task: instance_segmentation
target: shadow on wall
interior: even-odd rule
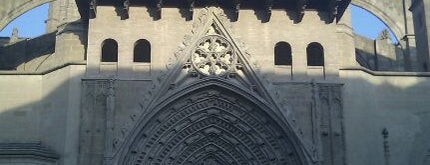
[[[86,45],[87,39],[80,29],[86,29],[85,26],[88,26],[79,21],[74,21],[76,22],[71,22],[62,27],[57,31],[40,36],[35,38],[18,41],[14,43],[4,44],[6,45],[0,45],[0,70],[11,70],[31,72],[43,71],[47,68],[51,67],[42,65],[51,65],[50,61],[54,60],[56,64],[63,65],[70,62],[77,62],[75,61],[69,61],[63,58],[59,59],[55,56],[57,45],[57,42],[61,42],[63,40],[68,40],[61,36],[64,34],[71,34],[79,37],[80,45]],[[63,47],[67,47],[69,45],[63,45],[63,43],[58,43],[60,45]],[[70,50],[66,50],[68,51],[63,52],[70,52]]]
[[[106,92],[101,91],[87,94],[82,93],[84,81],[105,82],[112,78],[100,79],[84,79],[85,65],[71,65],[42,75],[0,75],[0,84],[3,88],[1,93],[0,108],[0,142],[6,143],[15,142],[28,142],[41,141],[43,145],[52,149],[60,155],[59,164],[78,164],[79,148],[80,143],[89,143],[99,149],[90,154],[92,164],[96,164],[103,159],[104,147],[104,136],[106,132],[106,112],[101,111],[99,116],[81,116],[82,102],[88,97],[100,98],[96,104],[105,107],[110,101],[105,99]],[[430,160],[429,152],[430,146],[428,140],[430,136],[430,121],[426,119],[430,116],[427,92],[430,88],[430,78],[420,77],[393,77],[373,76],[361,71],[341,71],[345,72],[353,72],[360,76],[342,79],[343,86],[343,113],[347,151],[347,162],[354,164],[382,164],[386,161],[390,161],[394,164],[408,164],[423,165]],[[126,85],[115,87],[113,93],[125,91],[130,99],[126,102],[115,106],[115,111],[131,114],[130,111],[139,110],[140,115],[146,115],[140,103],[146,99],[143,93],[147,91],[153,84],[152,79],[159,76],[160,71],[152,71],[152,76],[145,80],[115,80]],[[84,120],[90,122],[93,129],[86,130],[79,125]],[[389,131],[386,146],[384,151],[384,139],[381,131],[385,128]],[[283,81],[274,86],[287,86],[301,82]],[[79,140],[80,136],[95,140],[90,142]],[[291,111],[297,108],[291,105]],[[130,116],[126,118],[136,118],[136,116]],[[312,83],[305,80],[304,84]],[[402,86],[403,81],[408,84]],[[367,156],[366,160],[360,159]]]
[[[33,70],[33,69],[25,69],[25,64],[37,61],[40,63],[35,65],[34,71],[37,70],[37,65],[39,65],[44,62],[44,58],[48,58],[51,54],[55,53],[56,32],[52,32],[54,33],[49,33],[32,39],[28,39],[5,45],[4,47],[0,47],[0,70]],[[43,58],[39,60],[34,60],[38,58]]]
[[[402,48],[398,45],[392,44],[389,38],[378,38],[374,40],[355,34],[355,43],[356,61],[362,66],[370,70],[375,71],[394,71],[401,72],[407,70],[406,63],[410,60],[408,56],[406,57],[407,51]],[[411,46],[410,51],[417,49]]]
[[[406,70],[405,67],[405,61],[404,52],[405,51],[400,48],[395,48],[395,59],[384,56],[375,52],[369,52],[371,51],[356,48],[355,50],[356,54],[356,60],[360,66],[361,66],[370,70],[375,71],[386,71],[403,72]]]

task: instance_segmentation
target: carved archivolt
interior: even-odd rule
[[[133,142],[125,158],[120,164],[131,164],[135,165],[152,164],[248,164],[280,164],[299,165],[303,164],[295,145],[290,140],[290,136],[262,109],[249,100],[228,90],[218,87],[209,86],[189,94],[177,100],[165,107],[149,120],[141,130],[138,136]]]

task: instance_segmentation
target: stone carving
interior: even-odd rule
[[[105,125],[106,129],[105,155],[107,156],[111,156],[116,147],[115,143],[117,143],[113,136],[114,135],[115,123],[115,119],[114,121],[115,115],[115,80],[112,79],[108,81],[107,85],[107,89],[105,89],[106,101],[106,113],[105,111],[106,117],[106,121]]]
[[[252,59],[246,49],[244,43],[239,40],[233,39],[228,30],[232,26],[230,22],[222,9],[215,7],[208,7],[201,9],[196,20],[195,18],[194,21],[193,26],[190,34],[185,35],[184,40],[180,45],[178,49],[166,65],[166,70],[161,72],[156,78],[152,87],[153,97],[155,98],[162,97],[159,95],[165,95],[167,91],[163,91],[166,89],[171,90],[179,87],[184,80],[190,77],[196,77],[197,73],[206,76],[210,75],[215,76],[236,77],[240,83],[244,84],[246,88],[251,88],[257,90],[256,79],[264,80],[264,78],[258,78],[256,73],[259,69],[256,60]],[[198,48],[198,44],[204,40],[203,38],[212,38],[217,38],[227,46],[228,44],[229,54],[220,55],[221,58],[213,58],[214,63],[206,63],[201,66],[197,66],[196,60],[202,58],[196,58],[193,49]],[[262,90],[263,85],[259,85],[259,89]],[[206,60],[210,60],[209,55]],[[266,81],[263,84],[268,85]],[[209,64],[213,65],[209,68]],[[226,74],[227,72],[233,74]],[[206,54],[211,52],[205,52]],[[223,52],[217,52],[218,54]]]
[[[204,37],[199,41],[194,50],[192,56],[192,63],[195,69],[200,73],[207,76],[222,76],[227,74],[234,70],[234,66],[237,59],[236,55],[233,50],[231,44],[224,38],[218,35],[210,35],[205,37]]]
[[[331,118],[341,125],[341,116],[329,117],[329,111],[337,111],[332,115],[341,114],[341,102],[335,98],[340,98],[338,87],[339,86],[328,86],[325,84],[320,84],[315,82],[307,83],[300,83],[282,82],[280,83],[275,83],[274,86],[273,92],[278,105],[280,105],[282,112],[291,123],[293,129],[296,133],[307,151],[312,161],[319,162],[324,159],[321,138],[322,138],[321,134],[328,137],[330,130],[336,129],[333,134],[340,135],[335,137],[342,137],[342,130],[337,127],[330,125],[330,118]],[[328,110],[329,103],[327,100],[329,96],[333,98],[332,103],[330,105],[333,110]]]
[[[321,151],[324,158],[330,158],[323,160],[325,164],[345,164],[345,151],[343,124],[343,115],[341,97],[341,85],[328,85],[324,84],[319,86],[320,108],[320,121],[320,127]]]
[[[14,43],[18,41],[19,39],[18,33],[18,29],[15,27],[14,27],[11,35],[9,43]]]
[[[187,35],[183,43],[175,54],[174,58],[166,65],[167,69],[156,78],[151,93],[152,99],[147,107],[141,108],[149,113],[140,113],[131,120],[137,121],[130,136],[120,148],[125,148],[130,151],[122,156],[117,164],[126,164],[196,164],[213,161],[219,164],[304,164],[303,159],[298,154],[297,147],[303,149],[301,142],[292,143],[289,139],[297,136],[287,122],[283,128],[276,124],[264,111],[270,111],[278,108],[265,89],[253,67],[257,62],[249,59],[250,55],[237,46],[243,46],[243,43],[236,44],[224,24],[222,10],[212,7],[203,9],[192,30],[193,35]],[[240,96],[236,95],[234,97],[222,95],[219,91],[206,91],[176,100],[174,104],[159,111],[157,110],[168,96],[179,90],[183,93],[187,86],[205,79],[223,79],[228,77],[229,83],[240,86],[251,93],[262,96],[270,105],[269,109],[262,110],[252,105],[251,101],[247,100],[237,102]],[[158,114],[148,119],[148,115]],[[285,129],[291,131],[287,136]],[[200,78],[195,78],[198,74]]]
[[[119,116],[115,111],[108,111],[106,116],[110,121],[106,128],[107,129],[106,134],[106,150],[111,152],[106,152],[105,157],[109,158],[117,152],[119,148],[123,143],[125,139],[129,134],[134,125],[136,124],[138,117],[147,113],[147,109],[146,109],[148,105],[151,100],[152,90],[150,89],[142,89],[140,96],[142,101],[138,103],[136,107],[128,110],[126,114],[122,111],[122,115],[124,115],[124,119],[120,120],[115,120],[115,117],[110,116],[112,115]],[[112,101],[115,101],[115,89],[117,85],[115,85],[114,81],[111,80],[106,83],[110,83],[106,87],[109,94],[107,99],[112,99]],[[106,103],[113,109],[116,105],[113,103]],[[150,82],[145,83],[150,87]]]
[[[81,120],[80,133],[83,136],[80,140],[80,153],[86,156],[81,156],[78,164],[102,164],[103,160],[101,156],[111,152],[111,147],[104,150],[105,146],[111,146],[107,142],[111,137],[111,127],[108,131],[106,127],[109,121],[106,120],[107,109],[109,105],[109,95],[113,93],[110,83],[105,80],[100,80],[96,81],[83,81],[83,94],[86,96],[82,98]],[[93,145],[96,141],[102,146]],[[87,156],[92,154],[102,155],[100,156]],[[105,136],[107,131],[109,135]]]
[[[304,163],[297,150],[297,146],[288,139],[292,138],[262,109],[261,109],[251,101],[229,91],[213,88],[207,88],[193,93],[174,101],[173,103],[163,109],[155,116],[150,119],[141,130],[137,137],[131,145],[130,149],[126,155],[119,164],[131,164],[135,165],[148,164],[204,164],[210,162],[217,164],[290,164],[299,165]]]
[[[389,39],[390,35],[389,37],[389,33],[388,29],[385,29],[383,30],[379,33],[377,38],[378,40],[382,40]]]
[[[45,146],[40,142],[36,142],[34,143],[0,143],[0,164],[25,164],[34,164],[53,165],[57,165],[60,159],[60,155],[54,151],[49,148]]]
[[[388,137],[389,137],[389,133],[387,129],[385,128],[384,128],[381,133],[383,137],[383,145],[384,151],[385,165],[390,165],[390,151]]]

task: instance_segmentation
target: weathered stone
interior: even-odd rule
[[[408,60],[398,57],[403,55],[407,48],[388,43],[386,39],[373,40],[354,35],[351,28],[350,11],[341,8],[350,1],[325,0],[321,2],[296,0],[297,4],[283,6],[277,1],[264,1],[261,8],[240,1],[217,5],[217,1],[188,1],[177,7],[178,1],[149,1],[155,4],[133,4],[140,1],[123,1],[111,5],[104,0],[86,1],[58,0],[51,3],[46,35],[9,44],[9,38],[0,38],[0,67],[9,71],[0,71],[0,163],[53,164],[67,165],[180,164],[280,164],[303,165],[381,165],[426,165],[430,160],[430,119],[429,103],[430,74],[417,72],[401,72],[409,68],[401,66]],[[352,2],[378,14],[390,13],[395,15],[382,18],[392,21],[396,36],[403,35],[402,19],[396,17],[405,13],[399,9],[403,4],[395,2],[369,0]],[[275,65],[274,50],[278,42],[288,43],[291,48],[291,64]],[[323,65],[309,66],[307,56],[316,50],[319,55],[323,54]],[[137,41],[149,41],[144,51],[134,51]],[[102,62],[106,52],[116,56],[117,61]],[[135,61],[140,52],[145,52],[149,60]],[[311,43],[321,45],[322,49],[307,50]],[[4,151],[16,154],[13,158],[7,157]],[[81,19],[78,11],[89,14]],[[45,147],[30,142],[41,141]],[[5,0],[1,4],[15,4]],[[33,1],[34,4],[48,1]]]

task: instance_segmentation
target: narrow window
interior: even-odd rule
[[[101,61],[104,62],[117,62],[118,60],[118,44],[115,40],[111,39],[107,39],[103,42],[102,47],[102,57]]]
[[[310,43],[307,48],[307,65],[310,66],[324,66],[324,50],[321,44],[314,42],[312,43]]]
[[[275,46],[275,65],[292,65],[292,53],[290,44],[286,42],[278,42]]]
[[[151,62],[151,47],[150,43],[146,40],[145,39],[141,39],[141,40],[136,41],[134,48],[134,62],[143,62],[147,63]]]

